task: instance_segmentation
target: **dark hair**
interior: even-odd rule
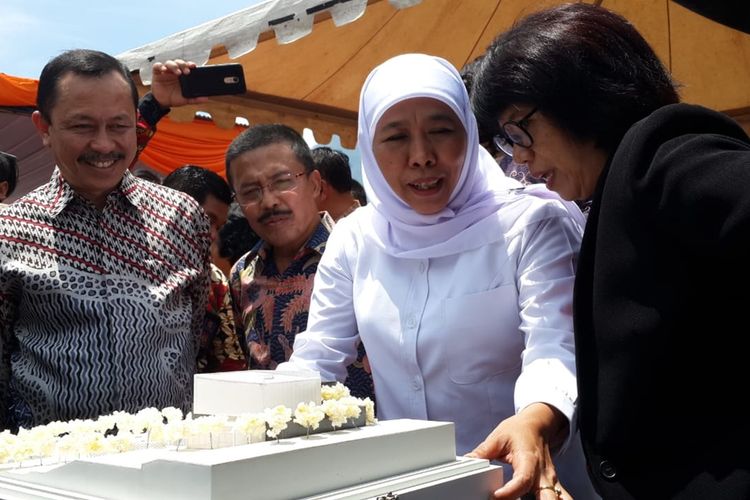
[[[149,170],[142,168],[133,171],[132,173],[135,177],[157,184],[161,184],[162,180],[157,174]]]
[[[484,55],[480,55],[462,67],[460,71],[460,75],[470,97],[471,95],[476,75],[481,65]],[[478,122],[478,132],[479,142],[494,155],[496,153],[492,139],[497,132],[497,128],[496,124],[491,123],[488,129],[487,124]]]
[[[255,149],[277,143],[285,143],[289,144],[293,152],[308,174],[316,168],[311,155],[310,149],[303,137],[293,129],[283,124],[259,124],[251,127],[244,131],[233,140],[227,150],[225,162],[226,168],[226,179],[232,184],[230,168],[231,162],[239,156]]]
[[[6,193],[6,197],[11,195],[15,189],[17,184],[18,175],[17,160],[15,156],[4,152],[0,152],[0,182],[8,182],[8,187]]]
[[[214,172],[202,167],[195,165],[185,165],[173,171],[163,179],[162,185],[188,194],[197,201],[201,205],[205,202],[208,195],[212,195],[220,201],[228,205],[232,202],[232,198],[231,191],[226,181]]]
[[[352,192],[352,178],[350,165],[348,156],[342,152],[338,151],[326,146],[319,146],[314,148],[311,152],[316,168],[320,171],[321,177],[324,180],[336,191],[340,193]]]
[[[361,183],[355,179],[352,179],[352,187],[351,192],[354,198],[358,200],[361,206],[365,206],[367,204],[367,200],[365,191]]]
[[[137,109],[139,96],[136,86],[127,67],[115,58],[103,52],[84,49],[73,49],[65,52],[49,61],[44,67],[39,78],[37,96],[37,107],[45,121],[50,122],[51,109],[55,106],[58,95],[58,82],[66,75],[70,73],[91,78],[100,78],[112,72],[121,75],[130,86],[134,109]]]
[[[247,220],[244,216],[239,206],[233,202],[230,206],[227,222],[219,229],[217,241],[217,247],[219,255],[229,260],[232,265],[241,257],[253,248],[260,238],[252,229]]]
[[[581,3],[562,5],[530,15],[496,38],[488,49],[476,75],[472,90],[472,102],[477,119],[484,127],[497,128],[496,119],[511,104],[525,104],[536,107],[560,127],[579,140],[593,140],[596,146],[610,153],[614,151],[625,133],[633,124],[662,106],[678,102],[679,98],[671,77],[647,42],[626,19],[602,7]]]

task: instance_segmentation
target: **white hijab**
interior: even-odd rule
[[[450,255],[482,246],[502,238],[504,233],[497,210],[510,199],[510,190],[521,187],[520,183],[505,176],[493,157],[479,144],[476,120],[471,109],[466,88],[457,70],[447,61],[441,58],[422,54],[405,54],[391,58],[373,70],[365,82],[360,95],[358,131],[358,143],[361,151],[363,183],[367,196],[371,226],[364,231],[375,243],[390,255],[406,258],[426,258]],[[422,215],[414,210],[391,189],[377,164],[372,149],[375,128],[382,115],[392,106],[404,100],[419,97],[434,98],[448,105],[459,118],[467,134],[467,150],[458,181],[445,208],[436,214]]]

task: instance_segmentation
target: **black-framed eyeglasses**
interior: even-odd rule
[[[537,112],[538,108],[535,107],[527,114],[517,121],[511,120],[507,121],[501,125],[501,132],[493,137],[493,141],[495,146],[509,156],[513,157],[513,148],[516,145],[526,148],[533,146],[533,138],[526,128],[528,120]]]
[[[282,174],[267,184],[261,185],[260,184],[248,186],[235,193],[235,200],[242,206],[258,204],[263,198],[263,191],[266,189],[276,194],[295,190],[298,185],[297,179],[307,173],[304,171],[296,174],[287,173]]]

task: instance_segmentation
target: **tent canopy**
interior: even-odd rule
[[[134,72],[137,81],[150,81],[152,62],[178,58],[211,64],[238,62],[243,64],[248,90],[244,95],[211,98],[208,103],[174,109],[159,125],[159,131],[141,157],[142,162],[160,173],[167,173],[184,164],[197,163],[223,174],[226,145],[243,129],[234,122],[239,116],[251,123],[283,122],[300,131],[311,128],[318,143],[329,143],[332,134],[337,134],[343,147],[354,148],[356,140],[356,117],[360,87],[371,69],[392,56],[407,52],[422,52],[442,56],[459,68],[482,54],[494,37],[527,13],[564,2],[560,0],[270,0],[118,55]],[[619,12],[635,24],[680,83],[683,100],[729,113],[750,132],[750,36],[709,20],[669,0],[585,0]],[[22,171],[18,192],[29,185],[23,177],[38,169],[26,164],[45,155],[19,152],[31,139],[19,136],[22,127],[8,124],[26,116],[35,102],[36,81],[0,76],[0,123],[0,149],[18,155]],[[197,111],[209,112],[212,121],[196,118]],[[51,171],[49,155],[45,156],[46,166]],[[146,92],[149,88],[142,84],[139,91]]]
[[[150,64],[154,61],[180,57],[210,64],[238,62],[243,65],[249,91],[243,96],[217,98],[199,108],[210,113],[220,127],[234,124],[235,116],[242,116],[252,123],[281,121],[299,130],[311,128],[318,142],[329,142],[331,134],[338,134],[344,147],[354,148],[356,140],[356,114],[360,89],[370,69],[392,56],[406,52],[424,52],[444,57],[460,68],[481,54],[496,35],[511,26],[515,20],[532,11],[563,2],[559,0],[382,0],[335,2],[316,0],[298,0],[283,7],[281,1],[264,3],[118,55],[128,66],[138,71],[144,80],[150,80]],[[684,100],[738,115],[746,114],[750,109],[750,35],[725,27],[668,0],[593,0],[629,18],[649,41],[683,87],[681,91]],[[191,120],[198,106],[181,108],[171,115],[172,120]],[[335,8],[348,5],[346,15],[336,15]],[[278,44],[285,41],[296,40],[293,44]]]

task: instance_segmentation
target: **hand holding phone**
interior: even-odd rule
[[[179,79],[182,95],[186,98],[191,98],[207,96],[241,94],[246,92],[246,88],[243,69],[242,65],[237,63],[201,66],[191,69],[189,74],[180,75]]]

